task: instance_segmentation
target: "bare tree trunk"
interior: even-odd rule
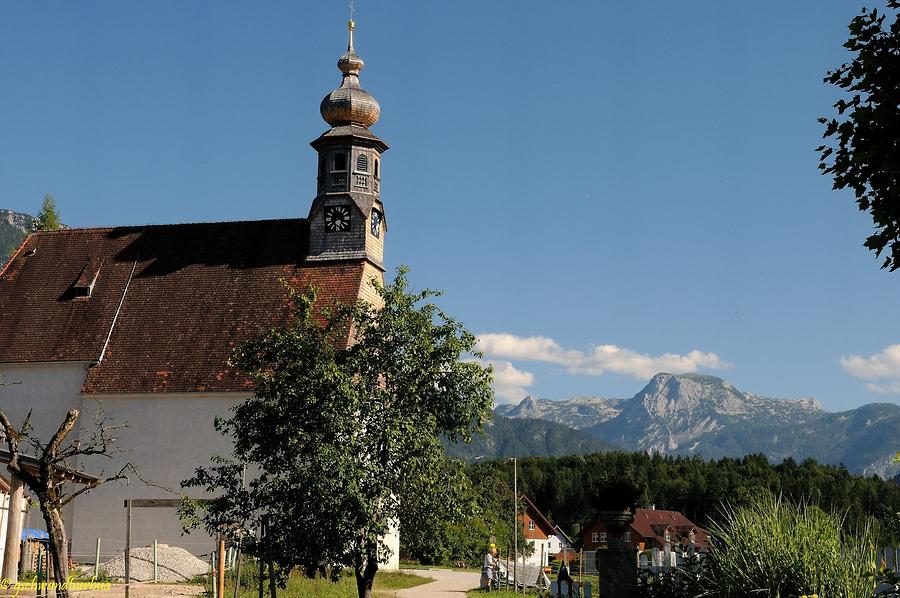
[[[269,588],[270,598],[276,598],[276,588],[277,584],[276,580],[274,562],[269,560],[268,565],[268,574]]]
[[[68,542],[64,522],[59,508],[52,505],[48,496],[39,496],[40,507],[44,519],[48,526],[48,531],[50,536],[49,549],[55,580],[57,584],[56,597],[61,598],[68,598],[68,590],[64,587],[68,577]]]
[[[63,507],[77,497],[104,483],[125,478],[124,471],[134,468],[129,462],[117,474],[106,478],[98,477],[80,481],[81,488],[67,494],[62,493],[62,483],[69,469],[68,462],[77,462],[79,456],[110,455],[116,439],[110,434],[120,426],[108,425],[108,419],[99,410],[94,422],[97,429],[84,443],[77,440],[64,444],[74,429],[79,417],[79,410],[68,410],[64,421],[46,444],[31,435],[30,411],[20,429],[15,428],[0,409],[0,430],[11,455],[6,468],[16,477],[26,484],[38,499],[43,517],[49,533],[49,551],[57,587],[56,594],[57,598],[68,598],[69,593],[65,586],[68,579],[68,543],[62,511]],[[20,446],[23,441],[39,453],[37,467],[25,467],[21,462]]]
[[[357,585],[358,598],[372,598],[373,594],[373,585],[376,574],[378,570],[377,549],[375,545],[370,543],[367,547],[367,554],[364,563],[360,555],[355,564],[355,573]]]

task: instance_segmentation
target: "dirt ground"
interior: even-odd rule
[[[176,584],[133,583],[129,592],[130,598],[155,598],[192,597],[202,593],[204,589],[202,585]],[[80,592],[72,598],[125,598],[125,584],[114,584],[109,591],[89,592]]]
[[[203,587],[198,585],[176,584],[132,583],[129,594],[129,598],[191,598],[203,592]],[[125,598],[125,584],[113,584],[110,590],[78,591],[70,591],[70,598]],[[35,597],[35,591],[30,589],[19,592],[18,596],[25,598]],[[9,589],[0,591],[0,597],[11,597],[16,595],[15,591]],[[50,594],[51,598],[55,595],[51,589]]]

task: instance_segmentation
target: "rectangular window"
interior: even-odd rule
[[[593,532],[591,537],[591,541],[595,543],[599,542],[599,535],[601,535],[597,532]]]
[[[528,527],[529,531],[533,531],[535,529],[535,525],[533,520],[532,519],[529,523]]]
[[[625,532],[624,536],[624,540],[626,543],[630,543],[631,541],[631,532],[629,531],[630,532]]]
[[[600,535],[600,542],[602,543],[606,543],[607,541],[607,533],[605,532],[601,532]]]

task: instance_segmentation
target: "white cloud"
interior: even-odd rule
[[[526,388],[534,384],[534,375],[530,372],[517,369],[510,361],[500,360],[487,360],[480,362],[486,365],[490,364],[493,368],[493,386],[497,402],[501,403],[518,402],[530,393]]]
[[[870,383],[866,384],[867,389],[875,393],[885,395],[900,395],[900,381],[893,382],[890,382],[886,384]]]
[[[549,337],[520,337],[512,334],[500,333],[496,334],[483,334],[478,336],[479,347],[488,357],[537,361],[562,365],[571,373],[595,375],[611,372],[628,375],[640,379],[646,379],[659,372],[680,373],[692,373],[701,369],[723,369],[731,366],[714,354],[695,350],[683,355],[668,353],[656,356],[647,355],[613,345],[600,345],[592,347],[588,352],[565,348]]]
[[[867,357],[856,355],[841,357],[840,364],[849,375],[860,379],[870,381],[866,386],[870,391],[882,394],[900,394],[900,344],[888,346],[880,352]]]

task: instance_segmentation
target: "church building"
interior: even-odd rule
[[[114,422],[128,423],[118,436],[122,452],[109,462],[70,464],[91,473],[118,471],[117,465],[131,460],[149,485],[133,477],[128,485],[107,484],[74,501],[65,514],[75,560],[92,560],[97,537],[106,556],[123,549],[125,541],[125,499],[173,498],[159,487],[175,489],[213,454],[229,454],[230,442],[213,429],[213,420],[253,394],[251,383],[228,363],[236,346],[286,319],[290,311],[284,281],[298,288],[317,287],[320,303],[378,301],[371,281],[383,282],[386,214],[381,198],[382,157],[388,146],[370,130],[381,114],[378,102],[360,87],[359,76],[365,62],[354,52],[352,20],[348,48],[338,61],[343,83],[322,100],[319,111],[330,128],[310,144],[318,154],[318,177],[307,217],[273,220],[73,229],[34,233],[28,237],[0,273],[0,377],[0,408],[18,425],[31,410],[35,433],[47,440],[72,408],[81,410],[80,433],[88,434],[99,405]],[[174,509],[136,509],[132,524],[132,546],[146,546],[154,541],[184,547],[196,554],[208,553],[212,545],[203,533],[182,536]],[[393,536],[393,561],[382,568],[397,568],[398,537]],[[35,510],[31,525],[41,519]]]

